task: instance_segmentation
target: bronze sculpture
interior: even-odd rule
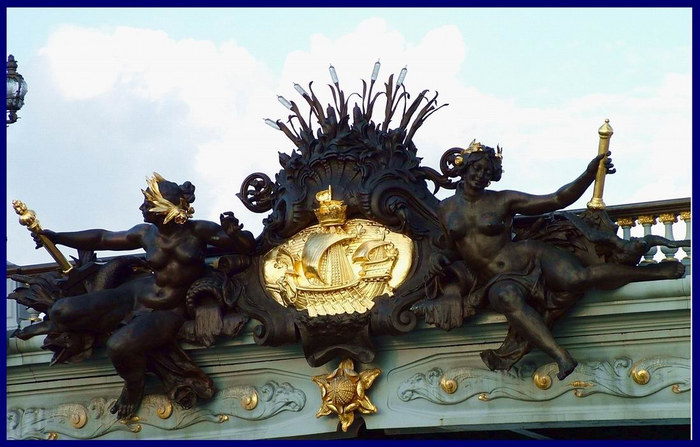
[[[52,363],[83,360],[94,348],[103,344],[126,386],[112,409],[122,419],[135,414],[142,396],[145,370],[157,374],[172,401],[187,407],[214,395],[214,383],[182,350],[177,340],[211,346],[219,335],[235,336],[249,317],[260,323],[252,329],[256,344],[274,346],[300,341],[309,366],[317,367],[339,357],[369,364],[375,357],[372,336],[406,334],[415,328],[418,315],[444,329],[457,327],[480,310],[489,308],[505,315],[511,326],[502,347],[481,354],[490,369],[508,369],[534,346],[556,359],[561,380],[575,368],[576,360],[551,337],[550,328],[590,287],[613,288],[635,281],[681,277],[684,266],[676,262],[637,268],[638,259],[652,245],[675,243],[656,236],[626,241],[616,237],[617,228],[602,209],[582,216],[558,216],[526,229],[515,227],[516,214],[534,215],[558,210],[572,204],[588,188],[602,165],[605,174],[615,172],[606,152],[595,158],[579,178],[550,195],[535,196],[515,191],[491,191],[486,186],[501,177],[501,152],[475,142],[466,149],[451,148],[440,162],[441,173],[422,164],[412,137],[430,115],[442,107],[424,91],[411,102],[403,84],[404,69],[395,85],[391,75],[384,90],[373,95],[374,80],[362,86],[361,103],[351,106],[335,75],[332,90],[335,106],[323,107],[312,89],[297,88],[320,128],[314,130],[296,103],[280,99],[292,113],[287,122],[266,120],[294,143],[296,149],[279,155],[280,170],[273,179],[259,172],[245,178],[238,197],[251,212],[270,213],[257,240],[229,212],[221,215],[221,224],[191,220],[194,188],[189,182],[179,186],[156,175],[149,182],[141,208],[146,222],[122,233],[93,230],[71,233],[37,232],[35,240],[78,248],[80,256],[74,267],[64,261],[63,272],[34,277],[12,276],[29,287],[21,287],[9,297],[48,315],[45,321],[15,332],[21,340],[47,333],[43,346],[56,352]],[[99,249],[119,250],[145,248],[146,260],[127,255],[101,265],[91,251]],[[386,98],[383,122],[373,122],[374,105],[379,95]],[[440,187],[457,190],[451,198],[441,201],[434,195]],[[330,205],[342,209],[342,220],[319,211]],[[356,283],[371,284],[376,294],[354,293]],[[215,268],[209,263],[212,255],[220,256]],[[342,270],[338,260],[352,261]],[[344,228],[346,218],[353,228]]]
[[[555,341],[550,331],[551,323],[592,287],[607,290],[617,288],[631,282],[648,280],[680,278],[686,268],[678,261],[641,266],[618,263],[602,263],[587,265],[568,251],[534,238],[513,240],[511,234],[515,214],[536,215],[558,210],[574,203],[594,181],[601,159],[608,174],[615,172],[608,152],[595,157],[580,177],[549,195],[533,195],[511,190],[498,191],[487,189],[491,182],[500,180],[502,172],[502,151],[474,142],[454,158],[455,172],[460,178],[455,194],[440,203],[437,214],[445,233],[451,256],[439,255],[433,266],[433,273],[438,273],[454,259],[464,261],[452,272],[454,281],[449,287],[456,288],[463,301],[462,315],[451,316],[458,321],[475,314],[478,309],[487,307],[504,315],[511,326],[508,335],[500,349],[482,351],[481,358],[491,370],[508,369],[535,345],[555,360],[559,367],[558,379],[563,380],[578,365],[570,354]],[[628,248],[633,244],[638,259],[651,242],[659,241],[620,243],[621,248]],[[425,316],[429,311],[424,304],[413,308]]]
[[[106,345],[107,354],[124,382],[122,393],[111,409],[121,419],[128,418],[135,413],[143,397],[146,368],[154,353],[170,346],[187,318],[188,289],[206,273],[205,257],[208,244],[241,254],[248,254],[255,243],[251,233],[243,230],[232,213],[221,214],[221,225],[209,221],[189,220],[195,210],[189,205],[194,201],[194,186],[189,181],[180,186],[154,173],[143,193],[145,197],[140,209],[145,222],[125,231],[108,231],[99,229],[62,233],[44,230],[33,235],[39,247],[43,236],[54,243],[84,250],[130,250],[141,248],[145,249],[145,266],[151,272],[130,278],[113,288],[103,288],[57,299],[47,310],[48,319],[42,327],[46,334],[68,333],[107,334]],[[204,345],[211,344],[213,337],[219,334],[223,323],[215,318],[208,318],[206,313],[198,313],[195,324]],[[197,394],[213,395],[213,385],[204,379],[204,388],[212,388]],[[29,334],[16,333],[19,338],[37,335],[39,331],[35,326]],[[181,396],[183,403],[192,396]]]
[[[422,275],[412,274],[395,289],[368,299],[374,303],[363,307],[368,311],[352,311],[353,304],[342,313],[328,312],[316,315],[276,297],[261,287],[258,272],[266,269],[265,254],[305,236],[305,231],[318,222],[314,211],[322,204],[315,199],[322,190],[332,190],[332,200],[344,202],[347,220],[363,219],[410,238],[414,254],[403,253],[398,258],[411,259],[411,271],[421,272],[431,250],[430,238],[441,230],[433,211],[439,202],[426,183],[441,175],[421,165],[413,138],[426,119],[443,106],[437,103],[437,92],[430,96],[427,89],[411,98],[403,84],[405,68],[396,79],[392,74],[382,89],[375,91],[376,78],[363,83],[362,92],[346,95],[331,68],[333,102],[324,107],[310,82],[307,90],[297,84],[295,88],[301,96],[301,104],[280,97],[280,102],[291,112],[286,120],[265,120],[269,125],[285,134],[294,144],[293,151],[279,154],[280,171],[272,178],[263,173],[253,173],[244,180],[238,196],[249,210],[258,213],[269,212],[258,240],[252,266],[243,275],[248,291],[239,304],[248,315],[260,323],[255,329],[255,341],[262,345],[275,346],[300,340],[308,363],[316,368],[338,357],[365,363],[373,361],[376,352],[371,336],[410,333],[418,319],[409,307],[423,295]],[[387,100],[381,108],[376,102],[381,96]],[[311,115],[302,111],[302,104],[308,105]],[[292,265],[296,262],[289,257],[285,262]]]

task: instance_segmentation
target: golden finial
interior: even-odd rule
[[[43,245],[52,257],[59,265],[64,273],[70,272],[73,268],[73,267],[58,249],[51,240],[41,233],[42,229],[34,211],[29,209],[28,208],[25,203],[19,200],[13,200],[12,204],[15,211],[19,216],[19,220],[20,224],[27,227],[29,231],[37,235]]]
[[[599,165],[595,180],[593,196],[587,204],[587,208],[591,210],[604,210],[606,205],[602,199],[604,187],[605,179],[607,172],[605,164],[607,157],[606,155],[599,163]],[[605,119],[604,124],[598,129],[599,137],[598,155],[604,154],[608,153],[611,136],[613,135],[613,130],[609,123],[609,119]]]

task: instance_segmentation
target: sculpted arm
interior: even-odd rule
[[[455,261],[461,258],[455,247],[454,242],[450,236],[448,228],[450,224],[448,216],[451,215],[455,216],[455,212],[459,207],[454,197],[454,196],[441,201],[438,206],[437,211],[438,220],[441,224],[443,231],[438,244],[442,249],[441,254],[451,262]]]
[[[233,215],[233,213],[227,212],[220,216],[222,225],[207,221],[197,221],[196,231],[206,242],[214,246],[221,248],[234,250],[239,253],[246,254],[251,252],[255,244],[255,240],[251,232],[246,230],[242,230],[243,227]]]
[[[82,250],[129,250],[141,248],[142,246],[141,242],[144,235],[150,226],[143,223],[125,231],[111,231],[100,229],[95,229],[72,232],[54,232],[47,229],[41,232],[55,243]]]
[[[514,214],[518,213],[528,215],[543,214],[567,207],[579,199],[595,179],[600,160],[605,156],[610,154],[610,151],[606,154],[601,154],[595,157],[589,164],[586,169],[580,176],[570,183],[561,187],[555,193],[544,195],[533,195],[515,191],[504,191],[505,198],[509,206],[510,211]],[[611,174],[615,172],[610,157],[605,162],[607,173]]]
[[[429,270],[431,274],[443,276],[443,269],[453,262],[462,259],[454,244],[455,241],[451,239],[448,227],[450,224],[448,221],[448,215],[454,215],[455,209],[459,206],[455,202],[454,197],[450,197],[440,202],[437,209],[437,216],[443,230],[442,234],[434,241],[437,250],[430,254],[430,265]]]

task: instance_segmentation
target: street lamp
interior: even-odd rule
[[[22,107],[24,104],[24,97],[28,90],[27,84],[22,75],[17,72],[17,63],[13,55],[9,55],[7,62],[7,101],[6,105],[7,115],[6,125],[16,122],[18,118],[17,113]]]

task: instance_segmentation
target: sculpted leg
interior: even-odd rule
[[[503,281],[493,285],[489,291],[489,301],[493,310],[503,314],[519,335],[550,356],[557,362],[559,369],[558,377],[561,381],[574,370],[577,364],[570,354],[555,341],[542,316],[533,308],[526,303],[526,293],[522,287],[513,281]]]
[[[145,381],[145,375],[148,352],[172,342],[184,320],[181,315],[173,311],[153,311],[153,312],[135,317],[130,323],[116,331],[107,341],[107,352],[117,372],[124,380],[124,386],[120,396],[110,411],[120,419],[126,419],[134,415],[140,404],[143,397]]]
[[[145,375],[146,359],[144,353],[137,348],[138,344],[131,336],[127,325],[116,332],[107,340],[107,353],[120,377],[124,380],[124,386],[118,399],[109,411],[114,414],[120,419],[130,418],[135,412],[142,399],[145,382]]]
[[[55,302],[48,313],[52,328],[55,332],[66,331],[73,331],[102,332],[114,330],[133,308],[133,294],[126,288],[117,288],[97,291],[81,295],[62,298]]]

